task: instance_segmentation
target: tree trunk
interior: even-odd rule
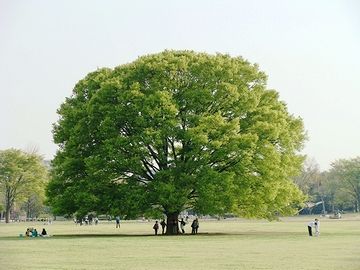
[[[29,198],[26,204],[27,215],[27,219],[28,219],[32,218],[31,203]]]
[[[325,215],[326,213],[325,207],[325,203],[323,199],[322,200],[322,214]]]
[[[7,187],[6,189],[5,202],[5,223],[9,223],[10,221],[10,212],[13,205],[14,199],[12,195],[14,192],[13,190]]]
[[[11,205],[10,207],[9,203],[6,204],[5,217],[5,223],[9,223],[10,221],[10,215]]]
[[[179,213],[169,213],[171,214],[167,214],[167,224],[166,235],[177,235],[179,233],[178,222],[178,217]]]

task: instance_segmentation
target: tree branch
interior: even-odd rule
[[[174,159],[175,163],[177,160],[177,158],[175,148],[174,141],[173,140],[169,140],[171,146],[172,152]]]
[[[155,161],[157,164],[160,170],[161,166],[161,163],[157,153],[153,150],[151,145],[146,145],[146,146],[149,151],[151,156]]]
[[[146,161],[145,163],[144,159],[143,161],[142,159],[141,161],[143,164],[146,170],[145,172],[148,174],[146,175],[149,175],[153,180],[154,178],[154,174],[148,166]]]

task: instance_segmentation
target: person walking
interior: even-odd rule
[[[156,221],[153,227],[154,231],[155,231],[155,235],[159,234],[158,233],[159,226],[158,221]]]
[[[160,224],[162,228],[162,234],[165,234],[165,229],[167,224],[166,223],[164,219],[163,218],[161,222],[160,223]]]
[[[186,224],[183,218],[180,220],[180,228],[183,234],[185,233],[184,227]]]

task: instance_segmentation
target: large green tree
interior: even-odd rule
[[[329,178],[332,178],[333,181],[335,181],[338,189],[338,199],[343,202],[345,197],[349,201],[351,201],[353,205],[356,212],[360,212],[360,156],[352,159],[341,159],[336,161],[331,164],[332,167],[329,172]],[[348,196],[344,196],[345,193]]]
[[[285,103],[280,101],[277,91],[266,89],[266,75],[243,58],[220,54],[212,55],[187,51],[165,51],[158,54],[141,57],[132,63],[119,66],[114,69],[100,69],[89,74],[75,86],[72,96],[65,101],[58,111],[60,118],[54,127],[54,141],[60,146],[53,163],[53,177],[48,187],[49,201],[56,213],[68,214],[95,211],[105,213],[118,213],[131,217],[141,214],[162,213],[167,216],[168,234],[176,232],[178,215],[182,210],[192,208],[198,213],[209,214],[234,213],[241,216],[249,217],[274,218],[277,214],[291,214],[294,206],[304,198],[290,179],[300,170],[303,157],[298,154],[304,140],[303,122],[288,113]]]
[[[34,153],[27,153],[23,151],[15,149],[9,149],[7,150],[0,150],[0,192],[2,192],[5,203],[5,220],[7,224],[10,219],[10,211],[16,202],[20,203],[27,199],[27,197],[30,193],[42,188],[44,190],[47,177],[47,170],[43,163],[42,158],[38,155]]]

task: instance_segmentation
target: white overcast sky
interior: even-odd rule
[[[269,75],[268,86],[279,91],[281,99],[287,103],[290,113],[303,118],[309,139],[303,152],[318,162],[322,170],[328,169],[332,160],[360,156],[360,1],[354,0],[318,0],[279,1],[195,0],[112,1],[68,0],[57,1],[43,0],[0,0],[0,149],[37,147],[46,159],[51,159],[56,151],[56,146],[52,141],[52,125],[58,118],[56,111],[65,98],[71,95],[75,83],[98,67],[112,67],[135,60],[139,56],[168,49],[187,49],[211,53],[220,52],[243,57],[254,63],[258,63],[261,69]]]

